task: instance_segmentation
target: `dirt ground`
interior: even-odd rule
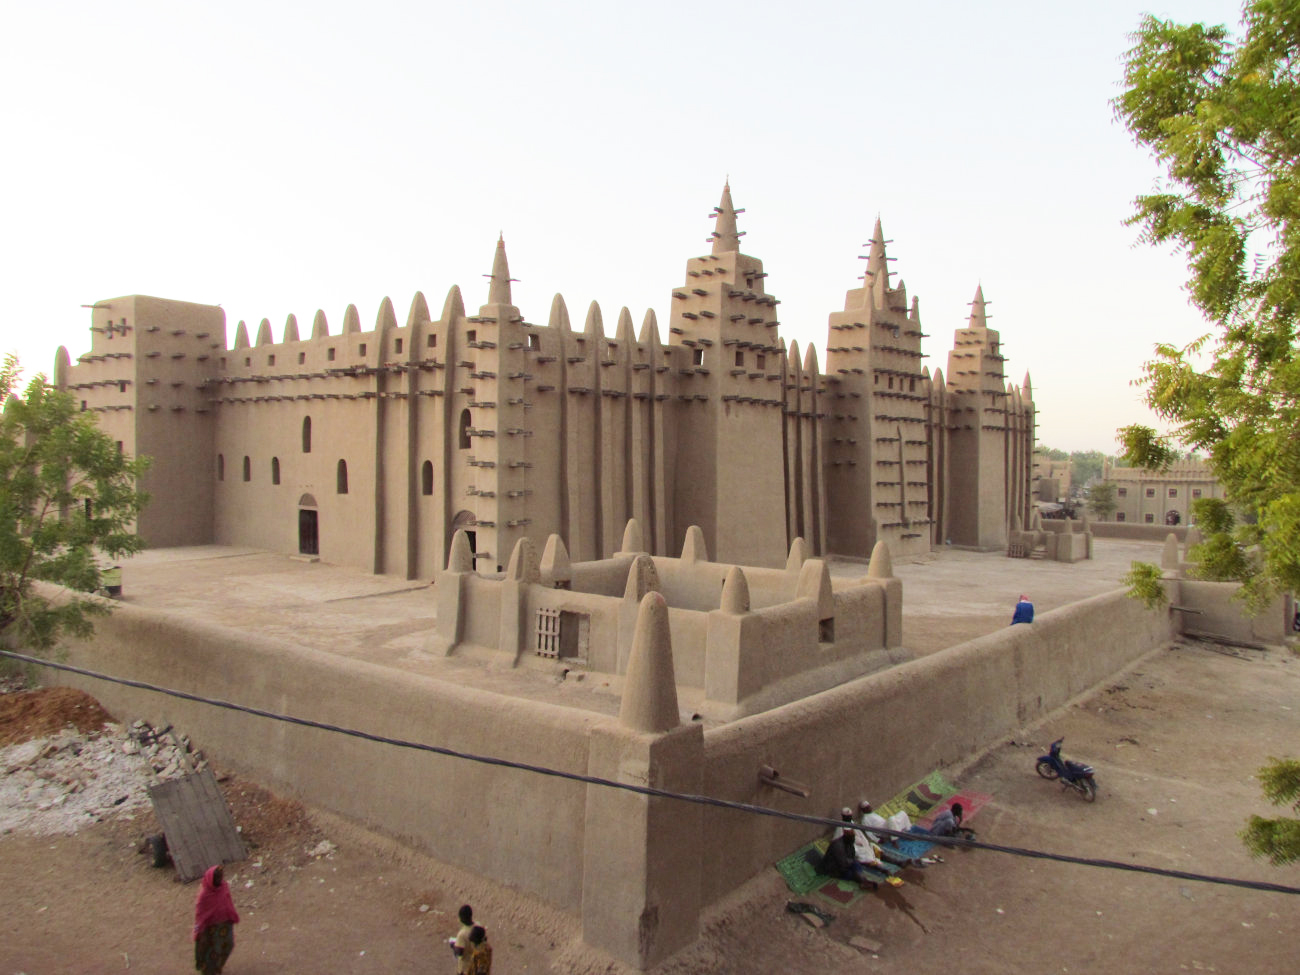
[[[819,931],[784,910],[791,896],[774,870],[757,877],[707,915],[702,940],[661,967],[661,974],[820,972],[917,973],[959,968],[965,973],[1074,972],[1285,971],[1300,957],[1299,900],[1294,896],[976,851],[949,851],[945,862],[906,876],[905,887],[868,895],[846,910],[823,905],[838,917]],[[1296,753],[1300,737],[1300,658],[1287,651],[1252,651],[1186,642],[1158,651],[1098,691],[961,769],[947,770],[960,784],[995,797],[972,824],[989,843],[1300,886],[1300,867],[1276,868],[1251,860],[1235,836],[1248,814],[1269,812],[1250,773],[1271,756]],[[575,921],[510,890],[496,887],[298,806],[235,776],[222,784],[253,855],[228,869],[241,919],[229,973],[422,973],[453,970],[445,939],[455,931],[455,908],[468,899],[490,932],[498,972],[620,973],[622,968],[583,948]],[[179,885],[137,852],[141,838],[157,829],[149,813],[117,816],[69,836],[0,835],[0,975],[192,971],[188,932],[196,887]],[[1093,763],[1102,789],[1092,806],[1032,773],[1038,746],[1064,734],[1066,754]],[[70,696],[36,703],[0,695],[0,734],[12,739],[21,720],[31,733],[46,734],[58,717],[99,720],[92,702]],[[854,935],[881,943],[875,954],[848,945]],[[322,839],[337,847],[322,855]]]

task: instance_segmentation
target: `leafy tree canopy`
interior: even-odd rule
[[[30,381],[21,397],[14,394],[20,367],[11,354],[0,369],[0,399],[6,401],[0,419],[0,641],[9,645],[44,649],[54,645],[61,631],[86,636],[92,629],[91,616],[108,611],[104,602],[71,595],[50,601],[34,591],[34,580],[50,581],[73,591],[92,592],[100,586],[100,559],[115,559],[142,549],[142,541],[131,529],[147,497],[135,485],[148,464],[122,456],[114,440],[98,428],[94,413],[78,412],[71,397],[50,387],[42,375]]]
[[[1201,554],[1231,553],[1248,602],[1257,606],[1279,591],[1300,589],[1300,391],[1297,328],[1300,323],[1300,0],[1247,0],[1240,38],[1223,26],[1181,25],[1147,16],[1141,22],[1125,60],[1123,93],[1114,101],[1116,115],[1165,168],[1167,179],[1158,192],[1138,197],[1131,223],[1142,228],[1142,241],[1156,245],[1171,244],[1188,258],[1190,299],[1216,328],[1186,345],[1160,344],[1140,379],[1149,407],[1172,427],[1167,438],[1140,424],[1120,430],[1127,457],[1135,464],[1160,469],[1175,459],[1177,442],[1207,455],[1231,505],[1247,515],[1226,527],[1218,544]]]
[[[1089,490],[1088,495],[1087,507],[1094,515],[1103,520],[1107,519],[1118,507],[1115,484],[1107,481],[1103,481],[1092,485]]]
[[[1270,819],[1252,815],[1240,836],[1254,856],[1267,858],[1274,865],[1284,865],[1300,860],[1300,817],[1300,789],[1300,760],[1274,758],[1256,773],[1265,797],[1275,806],[1288,807],[1297,817],[1281,817]]]

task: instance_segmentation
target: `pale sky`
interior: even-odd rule
[[[649,306],[666,322],[671,289],[682,282],[686,257],[707,252],[711,212],[729,175],[747,252],[764,261],[787,341],[814,342],[823,363],[828,316],[856,283],[876,215],[882,218],[894,270],[920,302],[930,369],[941,366],[981,282],[1015,382],[1031,372],[1043,444],[1115,453],[1114,428],[1147,417],[1130,383],[1158,340],[1182,344],[1209,330],[1182,291],[1186,264],[1176,255],[1136,245],[1136,229],[1122,226],[1135,195],[1151,190],[1160,170],[1111,117],[1128,36],[1145,10],[1172,20],[1238,24],[1241,4],[1208,0],[1056,2],[692,2],[276,2],[7,2],[0,13],[0,127],[4,140],[0,256],[9,310],[0,326],[0,352],[17,351],[28,370],[50,371],[59,344],[75,357],[90,347],[88,303],[133,293],[223,305],[231,343],[239,320],[270,319],[277,340],[289,312],[306,326],[322,307],[335,333],[350,302],[368,329],[387,295],[402,321],[418,289],[436,315],[451,285],[460,284],[470,309],[485,301],[494,242],[503,231],[522,314],[543,324],[556,291],[579,322],[598,300],[609,330],[625,304],[638,324]]]

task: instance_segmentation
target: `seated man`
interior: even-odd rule
[[[974,837],[973,831],[961,825],[964,815],[964,809],[960,803],[954,802],[951,807],[945,809],[938,814],[927,831],[933,835],[940,836],[960,836],[966,838]]]
[[[855,831],[841,827],[836,830],[826,852],[818,866],[819,872],[838,879],[854,881],[864,888],[876,889],[878,885],[865,875],[865,866],[857,860],[855,848]],[[852,810],[847,808],[842,809],[841,819],[847,823],[852,823]]]
[[[906,856],[896,849],[897,837],[882,837],[877,833],[871,831],[872,828],[893,828],[885,818],[874,812],[872,805],[866,800],[862,800],[859,806],[860,815],[858,824],[867,828],[857,834],[856,845],[857,858],[868,866],[882,861],[900,866],[922,868],[925,864],[919,859]]]
[[[1024,623],[1032,623],[1034,619],[1034,607],[1027,594],[1021,594],[1013,612],[1012,625]]]

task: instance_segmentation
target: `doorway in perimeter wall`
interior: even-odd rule
[[[298,526],[299,548],[299,554],[315,556],[319,554],[319,530],[318,513],[314,497],[309,494],[305,494],[299,500],[299,522]]]
[[[589,631],[590,618],[589,614],[561,611],[559,621],[559,657],[585,661],[588,655]]]

